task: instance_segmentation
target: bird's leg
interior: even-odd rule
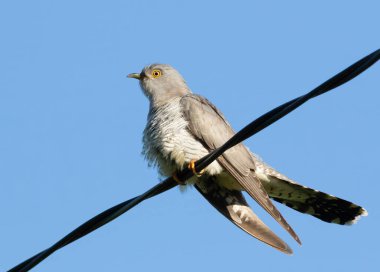
[[[203,169],[199,172],[197,172],[195,168],[195,164],[196,160],[191,160],[188,166],[188,169],[192,170],[192,172],[193,172],[195,176],[200,177],[202,176],[205,171],[205,169]]]
[[[189,164],[188,165],[188,169],[190,169],[193,173],[195,176],[200,177],[204,174],[205,170],[206,169],[203,169],[199,172],[197,172],[195,168],[195,164],[196,160],[191,160]],[[174,171],[172,175],[172,178],[180,185],[186,185],[186,182],[182,181],[179,177],[178,178],[177,171]]]
[[[174,171],[172,175],[172,177],[174,180],[175,181],[180,185],[186,185],[186,183],[178,178],[177,173],[177,171]]]

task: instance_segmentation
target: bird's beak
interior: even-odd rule
[[[127,76],[129,78],[134,78],[140,80],[141,80],[142,76],[141,78],[141,74],[137,73],[132,73]]]

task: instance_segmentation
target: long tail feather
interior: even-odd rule
[[[230,190],[219,186],[211,177],[207,179],[203,179],[195,185],[196,189],[221,213],[234,224],[259,240],[287,254],[292,254],[292,249],[267,227],[253,212],[240,191]]]

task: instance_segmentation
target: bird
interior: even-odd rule
[[[236,133],[219,109],[204,97],[193,93],[180,73],[170,65],[155,63],[144,67],[140,73],[131,73],[127,77],[139,80],[140,87],[150,103],[146,126],[143,133],[143,154],[150,165],[158,168],[159,174],[165,177],[172,177],[182,186],[193,185],[205,199],[230,221],[255,238],[286,254],[292,254],[292,249],[280,238],[255,214],[243,195],[243,190],[278,222],[293,238],[301,246],[301,240],[273,203],[271,199],[283,204],[299,212],[311,215],[325,222],[347,225],[355,223],[360,217],[368,214],[366,210],[360,206],[340,198],[307,187],[293,181],[270,166],[253,153],[242,143],[235,146],[225,152],[202,171],[196,172],[194,162],[222,145]],[[180,181],[175,173],[187,167],[193,170],[194,176],[187,181]]]

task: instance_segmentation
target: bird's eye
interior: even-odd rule
[[[153,78],[159,78],[162,74],[160,70],[155,69],[155,70],[152,71],[152,74]]]

